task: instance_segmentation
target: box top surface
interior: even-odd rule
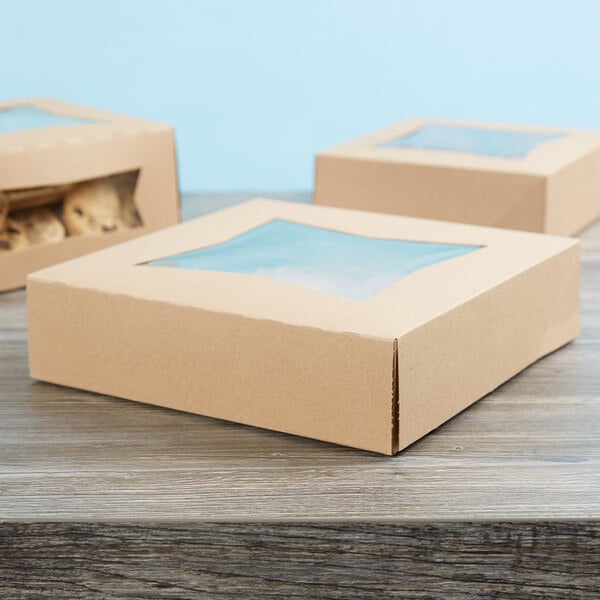
[[[42,281],[122,295],[297,325],[392,340],[576,244],[574,239],[324,207],[258,199],[34,273],[28,281]]]
[[[155,122],[47,98],[34,98],[0,103],[0,153],[16,153],[33,149],[76,144],[85,141],[115,137],[137,135],[157,130],[163,130],[170,126]]]
[[[551,175],[594,150],[600,149],[600,132],[531,126],[451,121],[432,119],[410,119],[391,127],[336,146],[318,155],[361,159],[418,166],[430,166],[540,176]]]

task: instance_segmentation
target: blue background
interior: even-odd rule
[[[169,122],[177,127],[182,191],[245,190],[303,190],[311,188],[314,152],[413,115],[600,128],[600,1],[462,0],[170,0],[0,0],[0,95],[5,99],[47,95]]]

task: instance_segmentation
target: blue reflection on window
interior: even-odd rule
[[[4,109],[0,109],[0,135],[10,133],[31,129],[64,126],[83,125],[93,123],[96,121],[65,116],[45,111],[35,107],[27,105],[21,105]]]
[[[416,270],[475,251],[481,246],[404,241],[365,237],[282,220],[273,220],[223,243],[151,261],[147,265],[154,266],[250,274],[360,301],[367,300]]]
[[[436,150],[483,155],[511,159],[520,159],[524,157],[540,144],[564,137],[562,133],[544,133],[509,130],[501,130],[485,129],[447,125],[426,125],[411,133],[382,143],[378,147],[412,148],[417,149]]]

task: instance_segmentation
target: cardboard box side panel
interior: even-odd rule
[[[398,339],[399,429],[399,448],[406,447],[493,390],[533,362],[575,338],[579,332],[578,302],[579,290],[579,245],[570,248],[410,333]]]
[[[507,174],[454,168],[392,163],[322,155],[316,158],[315,204],[318,204],[441,220],[528,231],[542,232],[544,223],[544,177],[522,174]]]
[[[180,216],[180,206],[174,136],[172,131],[168,130],[154,132],[146,141],[141,141],[137,154],[132,154],[140,163],[140,172],[136,192],[136,200],[143,223],[148,227],[146,233],[177,224]],[[123,160],[127,159],[127,154],[123,154]]]
[[[56,383],[129,399],[387,454],[392,454],[392,396],[393,342],[282,324],[186,307],[29,280],[28,291],[30,369],[32,377]]]
[[[550,176],[548,185],[545,232],[558,235],[572,235],[585,228],[600,216],[600,148]]]

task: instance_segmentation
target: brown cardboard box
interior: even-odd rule
[[[587,226],[600,215],[600,132],[550,129],[491,124],[461,123],[415,119],[319,153],[316,160],[315,202],[319,204],[560,235],[571,235]]]
[[[578,336],[579,243],[575,239],[266,200],[254,200],[30,275],[28,279],[28,327],[31,377],[46,381],[392,455],[428,433],[544,355]],[[176,268],[204,256],[203,270]],[[407,269],[406,264],[422,266],[401,276],[393,269]],[[401,260],[395,252],[409,253],[414,256]]]
[[[48,99],[34,99],[23,101],[0,104],[0,191],[10,204],[9,218],[20,211],[23,206],[38,206],[45,203],[62,219],[60,212],[65,191],[90,180],[114,180],[117,174],[131,175],[133,200],[141,221],[141,225],[100,234],[70,235],[58,241],[32,244],[24,248],[0,251],[0,292],[24,286],[27,273],[178,222],[179,206],[173,130],[171,126]],[[20,119],[25,119],[34,125],[19,127]]]

